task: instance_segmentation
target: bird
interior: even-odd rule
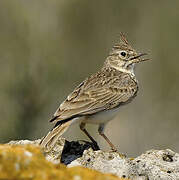
[[[129,103],[137,96],[138,89],[139,89],[137,80],[134,71],[135,65],[141,62],[150,60],[146,58],[141,58],[148,53],[138,53],[129,43],[124,33],[120,33],[120,37],[118,42],[113,46],[106,59],[103,65],[99,71],[93,74],[88,77],[74,89],[60,105],[54,114],[50,121],[50,122],[54,123],[54,127],[52,129],[46,136],[42,138],[40,142],[40,146],[47,151],[53,148],[57,141],[70,126],[74,123],[79,123],[80,128],[88,137],[92,142],[92,143],[97,144],[97,143],[94,139],[89,133],[86,129],[85,125],[89,123],[98,125],[98,132],[106,141],[114,152],[118,150],[112,143],[109,139],[104,133],[105,125],[117,115],[120,107]]]

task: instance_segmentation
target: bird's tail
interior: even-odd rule
[[[42,148],[46,151],[50,151],[52,149],[59,138],[68,128],[72,122],[73,121],[70,121],[66,122],[55,127],[42,139],[40,143],[39,143]]]

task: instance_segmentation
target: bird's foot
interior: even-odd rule
[[[126,158],[126,154],[122,153],[120,153],[117,149],[113,147],[114,148],[111,148],[110,152],[113,153],[118,153],[121,158]]]
[[[83,142],[88,145],[95,151],[100,150],[100,149],[96,141],[92,142],[87,141],[83,140],[79,140],[82,142]]]

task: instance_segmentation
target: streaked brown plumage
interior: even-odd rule
[[[115,116],[120,106],[126,104],[132,100],[136,96],[138,89],[138,84],[134,72],[134,64],[147,60],[148,59],[141,59],[140,57],[146,54],[139,54],[131,47],[126,39],[122,33],[121,35],[121,40],[119,44],[115,45],[106,60],[103,67],[99,71],[83,81],[67,98],[60,106],[55,113],[51,121],[55,124],[54,128],[43,138],[41,142],[41,146],[47,150],[51,149],[54,145],[57,140],[66,130],[73,122],[80,122],[80,127],[90,139],[94,142],[96,141],[88,134],[85,128],[85,123],[94,123],[99,124],[99,133],[104,137],[111,147],[111,148],[117,150],[114,146],[104,134],[104,128],[105,124]]]

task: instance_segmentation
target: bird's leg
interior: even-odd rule
[[[117,149],[116,148],[107,137],[104,133],[104,130],[105,124],[100,124],[98,130],[99,134],[103,137],[110,146],[113,152],[114,150],[116,153]]]
[[[85,128],[85,126],[86,124],[82,122],[81,124],[80,122],[80,129],[85,133],[95,146],[98,150],[99,148],[99,147],[97,143],[93,138],[88,132]]]

